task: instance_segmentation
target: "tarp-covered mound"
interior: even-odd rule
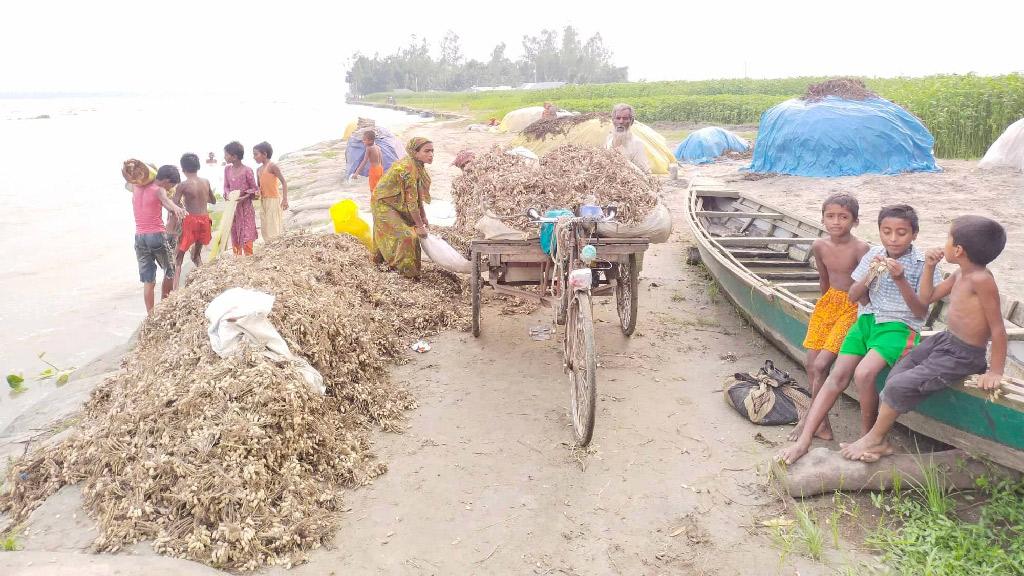
[[[1003,166],[1012,167],[1019,171],[1024,171],[1024,118],[1011,124],[997,140],[992,144],[979,164],[980,168],[990,168]]]
[[[381,148],[384,170],[387,171],[394,162],[405,155],[404,149],[392,132],[385,128],[378,126],[371,127],[376,137],[376,144]],[[365,154],[365,146],[362,140],[364,130],[355,130],[349,137],[346,149],[346,162],[347,166],[346,177],[354,174],[356,169],[362,161]],[[368,176],[369,164],[367,163],[360,172],[360,176]]]
[[[934,138],[923,124],[914,116],[894,103],[875,97],[862,100],[851,100],[829,95],[817,101],[790,99],[762,113],[750,173],[773,173],[817,177],[849,176],[869,173],[892,174],[921,171],[938,171],[932,151]]]
[[[510,146],[522,146],[531,150],[540,157],[566,144],[603,148],[612,129],[611,119],[601,115],[582,115],[551,120],[543,122],[552,126],[542,130],[535,129],[536,125],[532,125],[523,130],[522,134],[512,142]],[[651,172],[655,174],[667,174],[669,165],[675,164],[676,160],[663,137],[651,128],[641,123],[633,123],[632,132],[644,145]]]
[[[705,127],[689,134],[676,148],[675,157],[679,160],[693,164],[701,164],[713,162],[727,151],[744,152],[750,149],[749,142],[730,131],[719,127]]]

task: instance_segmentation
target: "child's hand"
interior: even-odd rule
[[[904,267],[899,262],[889,257],[886,261],[886,265],[893,280],[897,280],[904,277]]]
[[[1002,378],[1002,374],[999,374],[989,371],[979,378],[978,387],[984,390],[993,390],[1000,387]]]
[[[931,266],[935,266],[939,264],[944,258],[944,248],[934,248],[928,250],[925,255],[926,259],[926,265]]]
[[[177,206],[175,211],[174,209],[174,213],[180,221],[183,221],[187,214],[186,210],[185,209]]]

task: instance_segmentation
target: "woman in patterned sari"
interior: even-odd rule
[[[374,224],[373,236],[376,262],[386,264],[408,278],[418,278],[420,274],[421,254],[419,239],[426,237],[428,223],[422,204],[431,202],[429,191],[431,178],[424,165],[432,163],[434,150],[432,142],[424,138],[415,137],[406,145],[408,156],[394,163],[381,179],[371,197],[371,207]]]

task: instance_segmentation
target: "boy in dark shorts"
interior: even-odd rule
[[[180,239],[177,245],[175,268],[174,288],[179,287],[181,270],[185,255],[191,247],[194,266],[200,266],[202,247],[210,244],[212,223],[206,204],[215,204],[216,200],[209,181],[197,175],[200,165],[198,156],[193,153],[185,153],[179,161],[187,180],[177,185],[177,195],[184,203],[187,214],[181,223],[180,232]]]
[[[185,210],[173,203],[167,196],[167,192],[180,182],[180,175],[176,167],[169,165],[159,167],[154,181],[146,185],[131,185],[136,231],[134,245],[137,258],[140,280],[144,285],[144,300],[148,314],[152,313],[155,300],[155,280],[157,264],[164,270],[164,279],[160,296],[165,299],[173,288],[174,269],[173,249],[169,244],[162,216],[162,208],[179,218],[185,218]]]
[[[987,265],[999,255],[1005,246],[1006,234],[1002,226],[990,219],[979,216],[963,216],[953,221],[945,247],[929,250],[918,296],[923,306],[950,296],[946,330],[928,338],[899,362],[890,373],[881,395],[881,403],[877,420],[869,431],[856,442],[842,445],[842,455],[851,460],[874,461],[893,452],[885,438],[900,414],[911,411],[925,398],[970,375],[983,373],[978,386],[988,390],[999,387],[1005,365],[1007,349],[1007,336],[1001,312],[998,288]],[[932,283],[932,273],[943,257],[950,263],[958,266],[959,270],[936,286]],[[986,371],[986,345],[992,341],[991,367]]]
[[[859,221],[859,204],[853,196],[839,193],[829,196],[822,204],[822,222],[830,236],[815,240],[811,247],[815,260],[822,297],[818,301],[811,316],[803,345],[807,350],[805,366],[812,392],[812,401],[823,385],[830,368],[838,356],[843,340],[858,316],[858,304],[848,298],[848,291],[854,282],[851,274],[870,247],[866,242],[855,237],[852,232]],[[832,440],[832,431],[827,415],[814,433],[814,437],[826,440]],[[801,421],[789,436],[789,440],[797,441],[804,427]]]
[[[777,458],[790,465],[808,452],[814,433],[838,398],[853,379],[856,384],[861,411],[862,434],[867,433],[875,423],[878,410],[878,394],[874,383],[883,369],[891,367],[919,341],[919,333],[929,305],[921,302],[916,293],[925,269],[925,256],[912,245],[919,231],[918,216],[913,208],[905,204],[882,207],[878,217],[881,246],[872,247],[863,257],[851,276],[855,281],[848,292],[849,298],[859,303],[858,318],[845,337],[832,370],[811,406],[800,435],[795,443],[778,454]],[[939,279],[939,272],[933,268],[929,271],[935,284]]]

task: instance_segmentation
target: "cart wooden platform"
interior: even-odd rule
[[[473,335],[480,336],[480,294],[483,286],[489,285],[498,293],[511,295],[550,306],[557,306],[565,294],[559,278],[552,284],[555,269],[552,260],[541,248],[537,238],[522,240],[472,240],[471,245],[472,270],[470,280],[473,303]],[[595,269],[597,278],[591,293],[595,296],[615,295],[622,330],[628,337],[635,329],[638,300],[638,278],[643,254],[649,246],[647,238],[594,238],[589,241],[597,250],[599,261],[610,265],[605,269]],[[557,324],[562,325],[565,321],[564,302],[560,309],[556,308]]]

